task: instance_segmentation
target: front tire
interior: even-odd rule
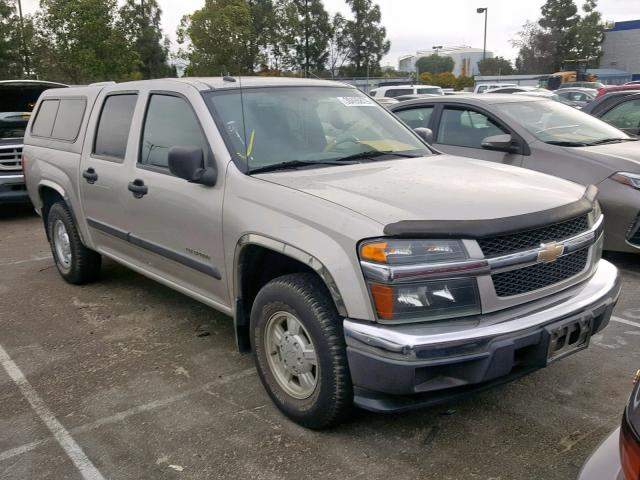
[[[260,379],[275,404],[284,414],[297,423],[308,428],[319,429],[331,427],[344,421],[352,406],[353,393],[348,366],[341,319],[323,282],[315,274],[299,273],[279,277],[266,284],[259,292],[254,302],[251,313],[252,346]]]
[[[94,280],[99,277],[101,265],[101,257],[98,253],[87,248],[83,244],[72,216],[67,206],[62,202],[57,202],[50,208],[47,218],[47,229],[52,253],[59,273],[68,282],[74,284],[83,284]]]

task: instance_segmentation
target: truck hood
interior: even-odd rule
[[[510,217],[554,208],[575,202],[585,194],[585,187],[548,175],[516,167],[449,155],[435,155],[411,159],[400,159],[341,166],[275,172],[257,175],[256,177],[327,200],[369,217],[383,225],[404,220],[477,220]]]

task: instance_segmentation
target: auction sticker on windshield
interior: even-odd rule
[[[337,97],[339,101],[345,105],[350,107],[357,106],[374,106],[376,102],[366,97],[354,96],[352,97]]]

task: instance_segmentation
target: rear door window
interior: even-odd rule
[[[137,100],[137,94],[115,94],[106,97],[99,120],[96,134],[93,154],[117,160],[123,160],[125,156],[131,123]]]
[[[52,100],[44,100],[41,104],[39,108],[31,130],[33,135],[43,137],[51,137],[60,101],[56,99]]]
[[[180,97],[162,94],[153,94],[150,98],[146,115],[143,132],[139,163],[146,165],[168,169],[168,152],[173,146],[192,147],[200,147],[206,156],[209,150],[207,142],[195,113],[187,101]]]

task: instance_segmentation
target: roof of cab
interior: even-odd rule
[[[469,93],[468,95],[464,94],[452,96],[438,96],[414,100],[410,100],[396,104],[391,106],[392,110],[398,109],[404,106],[425,103],[462,103],[480,106],[488,104],[511,103],[517,103],[533,101],[540,101],[551,100],[547,97],[523,95],[505,94],[477,94]]]

